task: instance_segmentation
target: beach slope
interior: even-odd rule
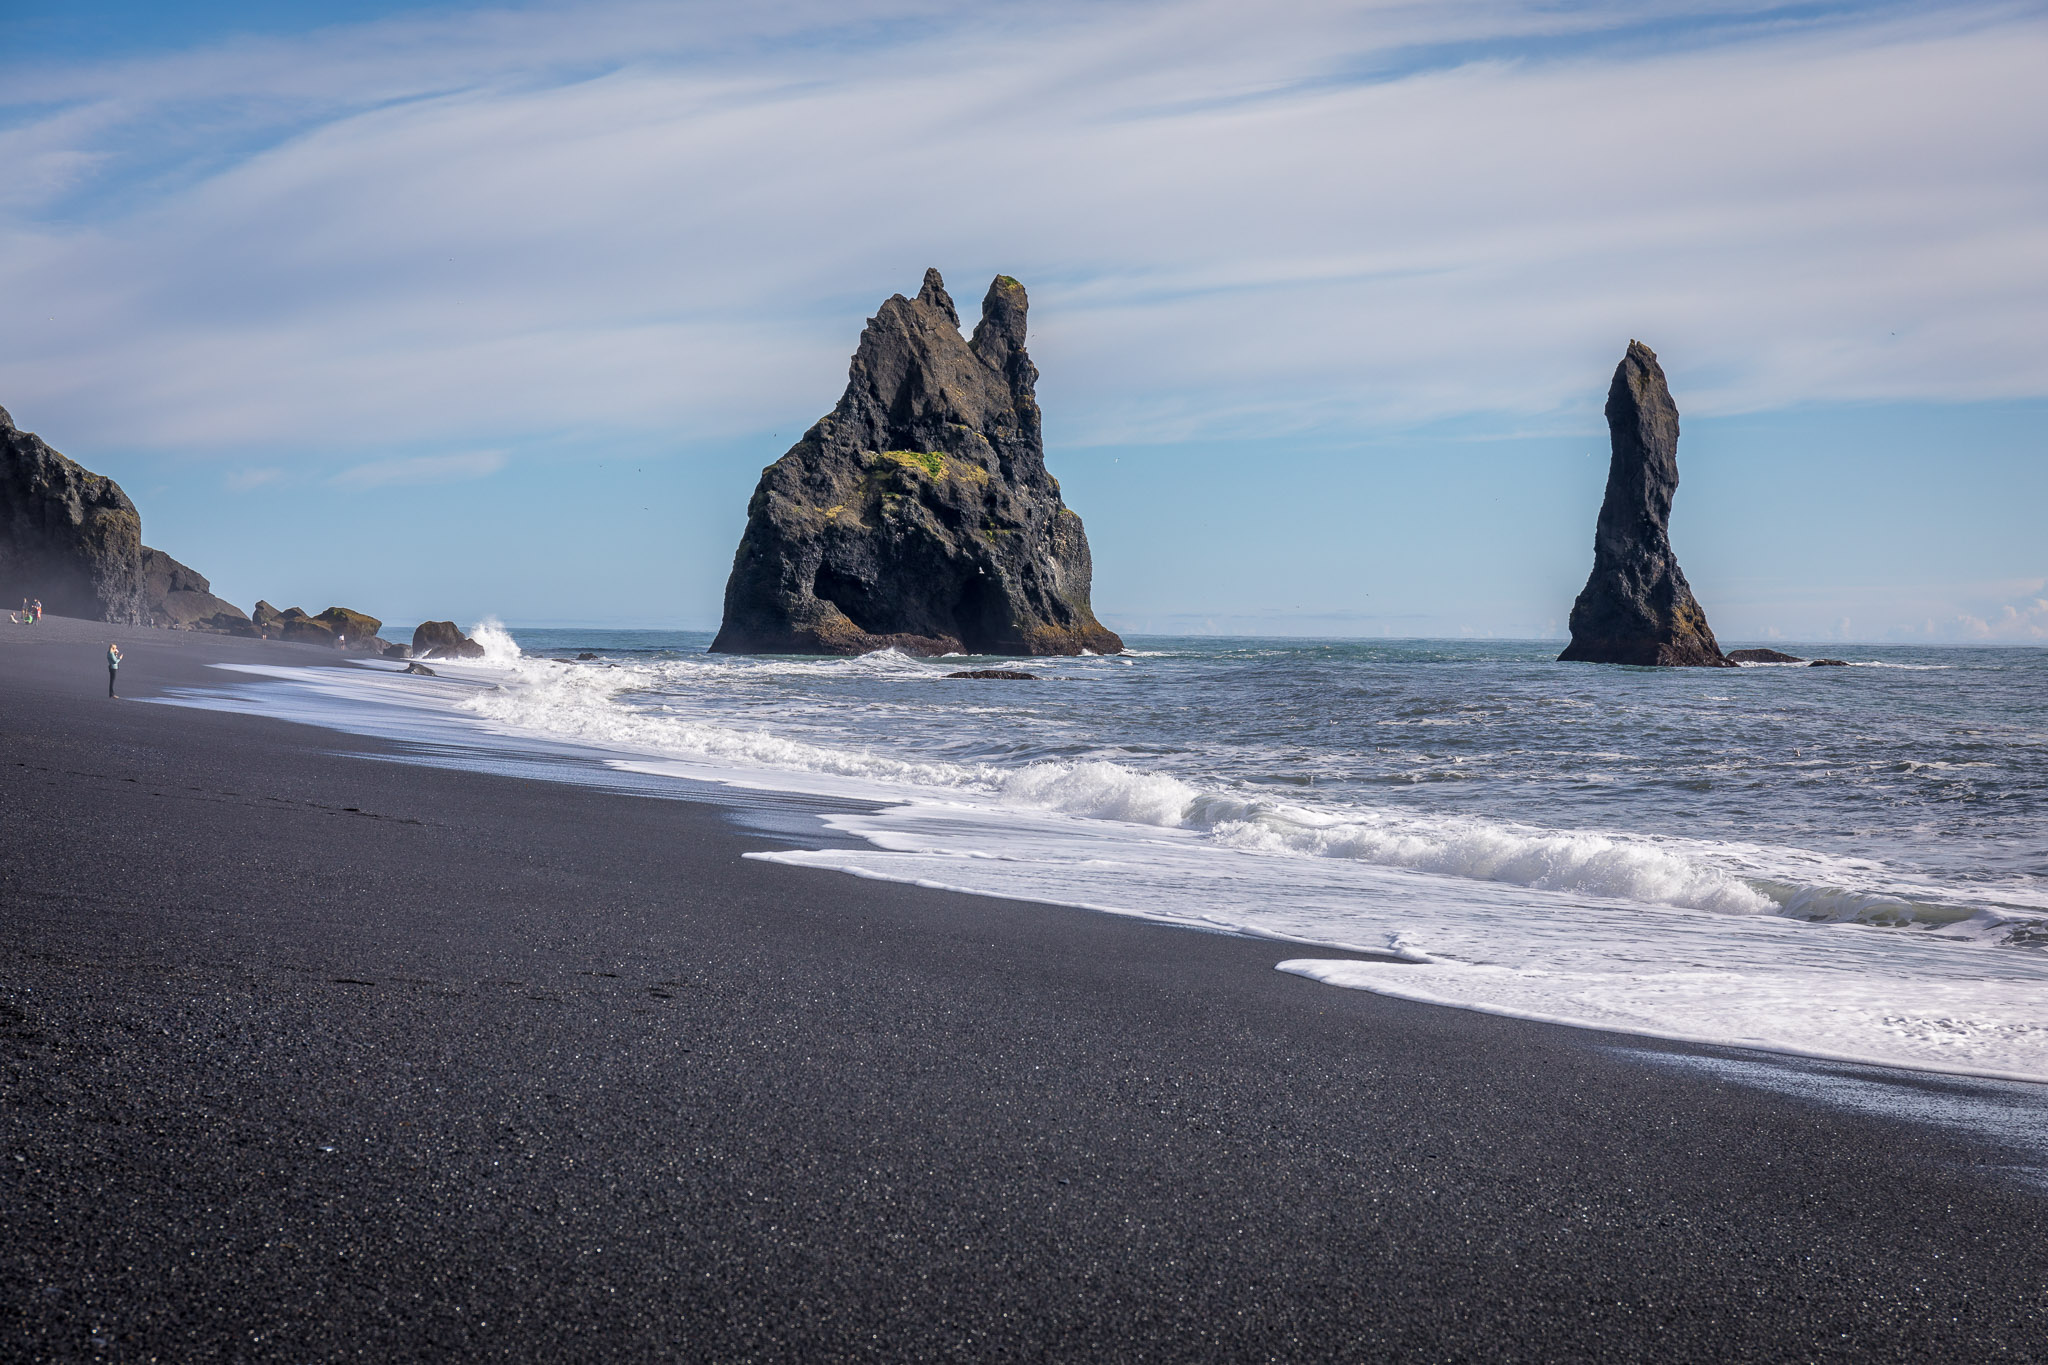
[[[1298,948],[1038,905],[999,902],[741,859],[774,843],[712,805],[393,762],[390,747],[260,717],[151,705],[139,697],[204,682],[212,660],[333,663],[331,650],[122,628],[124,701],[105,699],[104,627],[57,620],[0,637],[0,935],[0,1358],[41,1360],[798,1359],[2032,1360],[2047,1357],[2048,1196],[2025,1151],[1967,1131],[1860,1112],[1732,1079],[1713,1053],[1336,991],[1271,969]],[[1865,1083],[1964,1104],[1979,1083],[1903,1075]],[[1851,1070],[1750,1057],[1796,1081]]]

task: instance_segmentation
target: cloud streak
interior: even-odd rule
[[[435,484],[472,480],[495,474],[504,468],[506,460],[502,452],[489,451],[386,459],[355,465],[332,476],[329,482],[339,487],[359,489]]]
[[[1628,335],[1658,344],[1695,413],[1819,400],[2048,394],[2048,181],[2013,169],[2048,162],[2048,28],[2027,8],[1894,9],[1806,24],[1732,5],[1673,11],[1714,36],[1680,42],[1623,9],[1502,4],[1243,7],[1201,4],[1022,7],[976,18],[916,5],[864,12],[787,4],[749,13],[627,5],[412,20],[15,77],[0,150],[23,167],[0,211],[0,286],[31,322],[0,342],[10,401],[90,440],[189,452],[279,447],[322,459],[368,415],[407,442],[505,442],[530,432],[733,432],[820,408],[836,390],[853,329],[879,298],[937,262],[964,294],[1000,268],[1033,286],[1035,351],[1066,441],[1151,440],[1585,410]],[[179,132],[194,110],[212,114],[209,138]]]

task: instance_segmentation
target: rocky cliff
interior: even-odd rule
[[[1571,641],[1559,660],[1671,666],[1728,666],[1676,559],[1668,538],[1669,515],[1679,479],[1676,458],[1680,419],[1654,352],[1633,339],[1613,378],[1606,406],[1612,452],[1605,497],[1597,521],[1594,566],[1570,616]]]
[[[245,612],[211,593],[209,580],[158,549],[141,546],[143,593],[147,624],[174,628],[253,636],[258,633]]]
[[[734,563],[714,652],[851,654],[892,647],[920,654],[1064,655],[1122,650],[1122,640],[1097,622],[1090,605],[1092,564],[1084,527],[1045,468],[1035,387],[1037,372],[1025,349],[1027,296],[1021,283],[999,275],[989,288],[971,338],[962,336],[957,312],[937,270],[928,270],[918,297],[891,296],[866,325],[838,405],[761,476]]]
[[[46,613],[130,625],[150,625],[238,634],[256,633],[240,609],[212,594],[208,579],[164,553],[142,544],[138,509],[112,479],[92,473],[52,448],[34,434],[18,431],[6,409],[0,409],[0,604],[10,605],[24,598],[42,600]]]
[[[140,522],[136,508],[113,480],[89,472],[32,434],[18,430],[4,408],[0,410],[0,604],[12,606],[23,598],[40,598],[47,613],[126,624],[143,624],[146,619]]]

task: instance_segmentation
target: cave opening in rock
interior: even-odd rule
[[[861,631],[870,634],[886,633],[879,625],[879,621],[868,585],[857,578],[821,565],[814,578],[813,595],[819,600],[831,603]]]

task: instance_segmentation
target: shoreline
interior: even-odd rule
[[[1186,774],[1107,765],[1103,772],[1063,772],[1057,761],[1011,768],[923,757],[856,730],[838,745],[799,724],[795,741],[718,707],[668,720],[668,707],[577,705],[574,667],[501,659],[433,681],[376,679],[377,666],[271,670],[186,693],[173,704],[276,711],[335,732],[379,736],[448,766],[595,781],[621,789],[675,781],[720,805],[744,791],[836,801],[830,857],[810,838],[797,850],[751,855],[968,894],[1062,905],[1297,944],[1306,975],[1329,985],[1601,1032],[2018,1083],[2048,1082],[2037,1031],[2042,958],[1951,943],[1959,914],[1984,939],[2018,908],[1981,906],[1944,914],[1944,890],[1924,887],[1805,883],[1809,868],[1724,865],[1720,849],[1602,829],[1525,827],[1512,816],[1482,822],[1482,838],[1435,813],[1393,823],[1424,851],[1401,847],[1370,809],[1283,811],[1271,823],[1243,796]],[[1902,897],[1950,931],[1926,938],[1897,928],[1831,923],[1840,907],[1794,913],[1785,905],[1809,897],[1872,904],[1881,918]],[[1642,959],[1732,973],[1735,991],[1701,992],[1670,972],[1635,978]],[[1560,954],[1523,935],[1557,911],[1574,917],[1575,951]],[[1305,859],[1281,858],[1228,832],[1236,817]],[[1885,972],[1840,972],[1838,955],[1885,956]],[[1506,877],[1470,867],[1502,858],[1502,839],[1524,866]],[[1331,953],[1400,964],[1391,972],[1323,962]],[[1381,849],[1321,851],[1327,829]],[[1207,797],[1200,820],[1161,804]],[[1235,889],[1272,880],[1276,894],[1246,898]],[[1515,966],[1507,976],[1462,969],[1478,962]],[[1445,872],[1450,881],[1410,882],[1407,871]],[[1388,946],[1411,941],[1432,945],[1427,953]],[[888,678],[929,683],[928,671]]]
[[[202,683],[209,661],[324,662],[331,650],[50,620],[0,639],[7,828],[18,836],[0,867],[4,1070],[0,1343],[28,1358],[488,1356],[597,1359],[1092,1354],[1724,1359],[2043,1358],[2037,1286],[2048,1266],[2048,1197],[2022,1154],[1989,1138],[1731,1082],[1711,1066],[1803,1067],[1739,1048],[1689,1047],[1328,988],[1272,970],[1287,945],[1036,903],[994,900],[744,858],[789,844],[717,805],[394,761],[396,746],[251,715],[106,702],[96,650],[122,639],[124,692]],[[1966,1079],[1909,1072],[1885,1084],[1940,1098],[1980,1090]]]

